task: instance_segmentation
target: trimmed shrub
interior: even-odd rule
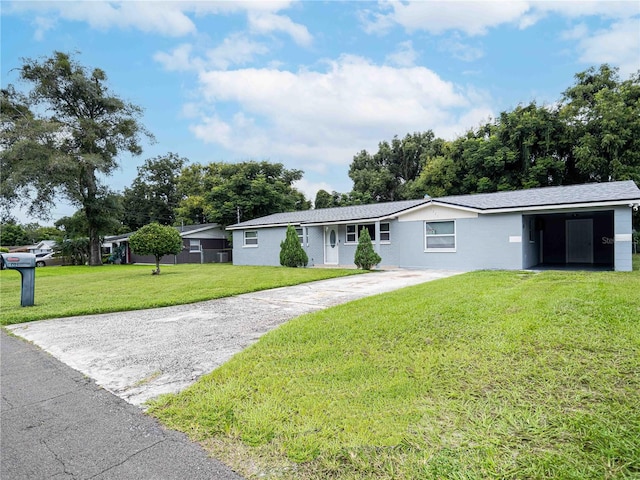
[[[285,240],[281,242],[280,247],[281,247],[280,254],[280,265],[288,267],[306,267],[308,263],[308,257],[301,245],[299,238],[295,229],[292,225],[288,225]]]
[[[160,260],[162,256],[170,254],[177,255],[182,249],[182,239],[179,232],[175,228],[168,226],[164,226],[154,222],[144,226],[132,235],[129,240],[130,246],[135,253],[143,255],[154,255],[156,263],[156,269],[151,272],[156,275],[160,273]]]
[[[374,250],[371,242],[371,238],[366,228],[363,228],[361,232],[360,232],[358,245],[356,249],[354,262],[357,267],[366,270],[371,270],[371,268],[381,262],[381,257]]]

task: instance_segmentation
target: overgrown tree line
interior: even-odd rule
[[[408,134],[402,139],[394,137],[391,142],[382,141],[374,154],[364,151],[355,155],[349,171],[354,188],[349,194],[321,191],[316,195],[316,208],[417,198],[427,195],[441,196],[593,182],[602,182],[631,179],[640,185],[640,72],[622,82],[616,69],[603,65],[577,74],[575,84],[566,90],[556,106],[541,106],[533,102],[502,113],[496,118],[451,141],[436,138],[432,131]]]
[[[302,193],[293,187],[294,182],[301,179],[303,174],[301,170],[287,169],[280,163],[247,161],[238,163],[213,162],[207,165],[195,164],[184,167],[177,183],[182,200],[176,210],[176,217],[178,221],[191,224],[211,222],[226,226],[242,221],[248,220],[273,213],[309,209],[311,204]]]

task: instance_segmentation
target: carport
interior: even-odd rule
[[[538,261],[533,268],[559,268],[580,269],[615,270],[615,241],[614,210],[594,210],[589,211],[554,213],[545,214],[541,213],[523,216],[524,221],[529,227],[529,248],[535,248],[535,255]]]

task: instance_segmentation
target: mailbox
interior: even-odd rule
[[[4,253],[0,255],[0,260],[3,264],[3,268],[16,270],[20,272],[22,281],[21,284],[21,306],[34,306],[35,276],[36,258],[34,254],[24,253]]]

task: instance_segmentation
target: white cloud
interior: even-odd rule
[[[252,25],[257,21],[257,28],[267,32],[279,30],[290,34],[296,42],[307,46],[311,37],[305,26],[294,23],[286,16],[275,15],[275,12],[291,7],[293,1],[127,1],[15,1],[3,6],[3,14],[35,13],[40,19],[61,20],[85,22],[95,29],[106,30],[113,28],[127,29],[131,28],[146,32],[151,32],[167,36],[178,37],[197,33],[197,28],[190,16],[220,15],[247,12]],[[40,37],[48,28],[36,22],[36,38]]]
[[[222,43],[215,47],[202,52],[200,56],[195,54],[193,44],[182,44],[167,52],[156,52],[153,56],[154,60],[161,64],[167,71],[202,71],[206,68],[225,69],[232,65],[241,65],[252,62],[256,55],[266,54],[270,50],[263,44],[252,40],[239,33],[234,33],[224,39]]]
[[[588,28],[586,24],[582,23],[576,25],[570,29],[565,31],[561,34],[561,38],[567,40],[578,40],[583,39],[587,36],[588,32]]]
[[[385,33],[395,26],[399,26],[410,32],[422,30],[435,34],[442,34],[448,31],[458,31],[470,36],[486,34],[489,29],[505,24],[513,24],[522,29],[530,27],[549,14],[559,15],[571,19],[597,16],[613,19],[624,19],[640,14],[640,1],[526,1],[522,0],[504,1],[410,1],[390,0],[378,2],[378,10],[364,9],[360,11],[360,19],[366,33]]]
[[[546,1],[532,2],[532,7],[541,14],[550,13],[558,14],[570,18],[580,18],[590,16],[598,16],[615,19],[628,18],[640,14],[640,2],[634,1],[618,1],[602,0],[600,1]]]
[[[478,60],[484,56],[484,52],[482,48],[463,42],[459,34],[455,34],[448,38],[444,39],[439,42],[438,47],[441,51],[449,52],[454,58],[467,62]]]
[[[613,23],[608,29],[599,30],[589,34],[586,30],[574,32],[574,38],[578,40],[578,50],[580,54],[580,61],[589,64],[595,64],[608,63],[619,67],[621,75],[625,78],[640,69],[640,18],[632,18]]]
[[[436,134],[449,137],[467,130],[469,121],[478,122],[492,113],[476,92],[462,89],[442,79],[432,71],[423,67],[398,68],[376,65],[360,57],[344,56],[328,63],[325,72],[302,70],[291,72],[265,68],[201,72],[199,77],[202,106],[214,113],[218,102],[237,106],[237,113],[231,118],[209,114],[193,125],[192,130],[198,139],[222,146],[238,155],[260,158],[267,152],[273,161],[293,158],[300,169],[325,170],[330,165],[345,165],[351,162],[354,154],[363,148],[374,149],[380,140],[413,131],[434,130]]]
[[[206,138],[212,140],[212,143],[216,143],[227,148],[233,148],[232,137],[232,126],[215,116],[211,117],[204,116],[200,119],[200,123],[191,127],[191,129],[197,138]]]
[[[34,33],[34,38],[36,41],[40,41],[44,39],[44,36],[47,31],[52,29],[56,23],[56,19],[48,17],[36,16],[32,23],[36,29]]]
[[[216,68],[225,69],[232,65],[242,65],[251,62],[256,55],[260,55],[268,53],[269,49],[263,44],[254,41],[239,33],[235,33],[224,39],[223,43],[207,52],[208,64]]]
[[[39,14],[44,10],[64,20],[81,21],[88,23],[92,28],[105,30],[115,27],[124,29],[133,28],[146,32],[154,32],[169,36],[182,36],[196,32],[196,26],[183,11],[180,3],[132,2],[110,2],[97,1],[93,2],[65,2],[37,3],[27,2],[16,10],[37,10]]]
[[[386,62],[398,66],[403,67],[407,67],[414,66],[418,57],[418,53],[414,50],[411,40],[399,43],[397,50],[393,53],[386,56]]]
[[[363,29],[367,34],[385,34],[397,24],[392,14],[385,13],[389,10],[387,2],[379,1],[381,11],[374,11],[367,9],[360,10],[357,15]]]
[[[450,30],[460,31],[470,35],[478,35],[485,34],[489,28],[505,23],[518,21],[529,9],[529,3],[518,0],[506,2],[450,1],[415,1],[403,2],[394,0],[380,4],[382,13],[374,12],[368,12],[369,20],[365,19],[365,30],[370,33],[379,31],[383,32],[389,29],[394,24],[400,25],[408,31],[424,30],[434,34],[440,34]]]
[[[252,32],[264,34],[279,31],[286,33],[298,44],[304,46],[309,46],[312,42],[313,38],[305,26],[293,22],[289,17],[282,15],[278,15],[271,12],[254,12],[248,13],[249,26]]]
[[[177,71],[200,70],[205,67],[202,60],[192,56],[192,52],[193,48],[191,44],[180,44],[168,53],[164,52],[156,52],[153,56],[154,60],[160,63],[167,71]]]
[[[323,181],[319,182],[313,182],[303,178],[301,180],[294,182],[293,187],[302,192],[308,200],[315,201],[316,194],[320,190],[324,190],[330,193],[336,188]]]

